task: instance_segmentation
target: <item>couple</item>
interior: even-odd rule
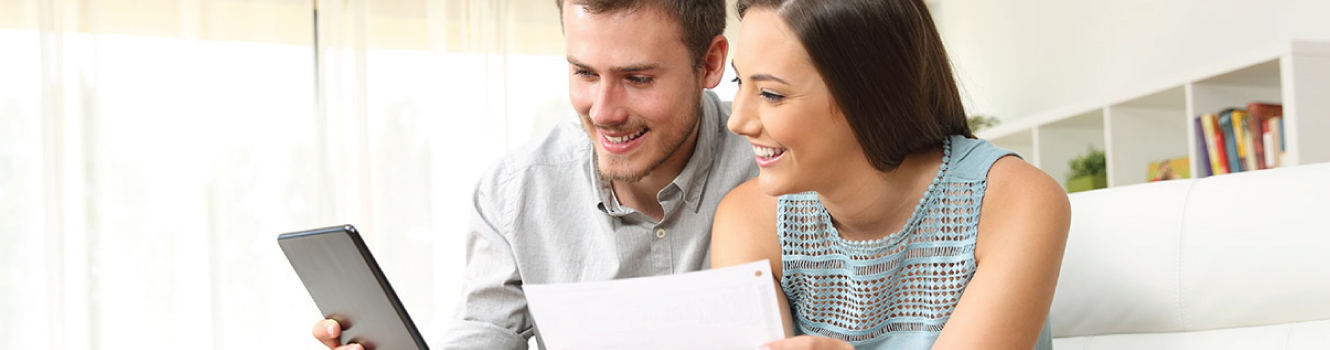
[[[730,42],[722,35],[726,10],[723,0],[559,0],[567,46],[570,100],[581,118],[582,130],[567,124],[504,158],[482,178],[474,195],[464,302],[440,346],[446,349],[523,349],[536,330],[527,312],[522,284],[562,283],[670,274],[770,259],[790,338],[764,345],[771,349],[1049,349],[1047,321],[1071,214],[1065,195],[1051,178],[1012,154],[971,136],[943,45],[922,0],[739,0],[736,7],[742,23],[732,61],[740,84],[730,112],[708,89],[719,84]],[[337,347],[338,323],[325,319],[314,326],[314,335],[331,348]]]

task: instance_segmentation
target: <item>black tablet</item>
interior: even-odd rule
[[[344,327],[339,339],[344,343],[359,343],[368,350],[428,350],[426,344],[354,226],[346,225],[281,234],[277,242],[325,318],[337,320]]]

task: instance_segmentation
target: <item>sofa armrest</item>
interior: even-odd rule
[[[1330,164],[1318,164],[1188,180],[1168,181],[1071,194],[1072,211],[1071,231],[1050,316],[1055,337],[1134,333],[1177,332],[1237,328],[1330,319],[1330,220]]]

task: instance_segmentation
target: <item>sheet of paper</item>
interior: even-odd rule
[[[752,350],[765,343],[783,338],[783,329],[769,263],[764,260],[747,264],[676,275],[569,284],[525,285],[524,289],[529,308],[547,350],[647,350],[651,349]]]

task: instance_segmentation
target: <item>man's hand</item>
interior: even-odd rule
[[[802,335],[769,343],[762,346],[758,350],[854,350],[853,346],[846,342],[836,339],[814,336]]]
[[[349,344],[341,347],[339,337],[342,329],[339,323],[335,320],[329,319],[325,319],[316,323],[312,331],[312,335],[330,349],[339,350],[364,350],[360,344]]]

